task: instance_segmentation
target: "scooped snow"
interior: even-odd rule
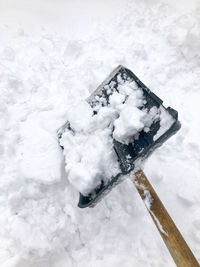
[[[119,93],[115,93],[111,95],[109,99],[112,107],[116,109],[118,113],[118,118],[114,121],[114,125],[113,138],[122,143],[127,144],[131,141],[131,139],[145,127],[145,123],[144,121],[148,113],[145,109],[141,110],[139,108],[144,104],[144,100],[142,90],[138,88],[135,82],[127,82],[123,83],[118,76],[118,81],[121,81],[121,83],[118,87]],[[119,102],[120,99],[126,99],[124,103]],[[118,103],[116,100],[117,96],[118,98]]]
[[[62,135],[61,144],[64,148],[65,159],[66,163],[66,171],[68,174],[69,181],[82,193],[86,195],[99,184],[101,180],[105,180],[118,173],[119,171],[116,154],[113,150],[111,134],[113,129],[109,127],[115,112],[105,107],[100,110],[97,116],[92,116],[91,113],[83,112],[78,115],[81,120],[82,116],[82,127],[72,122],[71,127],[73,127],[73,131],[68,130]],[[73,108],[83,110],[84,106],[86,111],[91,108],[88,103],[83,102]]]
[[[137,138],[142,130],[149,131],[149,128],[154,121],[160,120],[159,111],[155,106],[149,110],[144,107],[145,101],[142,90],[134,81],[123,80],[120,74],[118,77],[118,84],[116,89],[112,81],[109,85],[103,86],[109,96],[108,102],[106,105],[106,98],[100,94],[95,97],[96,104],[93,108],[85,100],[72,107],[68,112],[68,118],[71,128],[67,128],[63,134],[60,142],[64,150],[66,166],[66,170],[70,183],[80,192],[84,195],[87,195],[103,181],[106,183],[113,177],[120,173],[117,157],[114,151],[113,146],[112,138],[124,144],[132,142]],[[166,111],[162,107],[162,129],[165,130],[161,134],[166,130],[166,121],[172,121],[172,117],[165,115]],[[94,110],[98,113],[94,115]]]
[[[82,126],[78,125],[72,121],[71,126],[73,130],[66,130],[63,134],[60,142],[64,149],[66,165],[66,170],[69,180],[82,194],[86,195],[90,192],[97,186],[98,186],[101,180],[105,181],[118,173],[119,173],[119,168],[116,155],[113,149],[111,134],[112,134],[112,127],[110,127],[113,119],[117,114],[112,108],[102,107],[96,116],[92,116],[92,108],[90,106],[87,102],[82,102],[73,108],[78,111],[82,109],[82,113],[76,112],[79,119],[75,118],[74,122],[82,120]],[[71,112],[75,115],[72,109]],[[87,112],[89,109],[91,112]]]

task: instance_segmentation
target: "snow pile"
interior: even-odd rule
[[[113,129],[109,126],[112,120],[112,116],[116,116],[116,114],[107,108],[102,108],[96,116],[92,116],[92,109],[88,103],[84,102],[74,107],[78,111],[82,111],[78,115],[82,123],[76,126],[77,119],[75,117],[75,123],[71,121],[71,126],[73,130],[67,130],[62,134],[61,145],[64,147],[64,151],[66,163],[66,170],[69,180],[82,194],[86,195],[99,185],[100,181],[106,178],[109,179],[113,175],[119,174],[119,169],[116,156],[112,146],[112,141],[111,134]]]
[[[92,107],[86,102],[80,102],[70,110],[71,115],[67,115],[70,117],[69,124],[62,136],[60,142],[64,150],[66,165],[66,170],[70,183],[80,192],[84,195],[88,195],[103,181],[106,183],[113,177],[120,173],[120,169],[118,164],[117,157],[114,151],[113,146],[112,137],[123,144],[134,143],[134,139],[138,138],[141,130],[148,132],[153,122],[160,121],[161,127],[156,135],[156,139],[168,130],[173,123],[173,119],[162,106],[159,109],[155,106],[148,110],[144,106],[146,101],[143,94],[142,89],[138,87],[134,81],[123,81],[120,74],[118,76],[118,83],[117,88],[113,89],[113,83],[104,86],[106,96],[102,96],[101,92],[95,96],[96,106]],[[108,104],[107,102],[105,98],[108,97]]]
[[[199,127],[199,75],[200,71],[199,56],[199,15],[198,4],[193,12],[187,8],[183,13],[159,1],[106,0],[98,1],[87,0],[83,1],[48,0],[22,1],[8,0],[0,3],[0,40],[0,170],[0,267],[61,267],[106,266],[143,267],[148,266],[161,267],[171,267],[175,266],[132,182],[128,179],[118,186],[93,209],[81,209],[77,207],[78,193],[68,181],[63,154],[57,139],[57,130],[68,120],[74,123],[73,127],[82,127],[82,119],[70,112],[78,103],[82,103],[117,65],[121,64],[133,70],[140,79],[168,105],[178,110],[182,126],[181,130],[152,155],[145,164],[145,172],[198,260],[200,248],[200,222],[199,199],[200,183],[199,174],[200,150]],[[113,100],[113,105],[119,105],[115,102],[123,100]],[[85,112],[85,105],[82,109],[77,112]],[[56,24],[62,16],[62,23]],[[103,118],[102,125],[107,122]]]
[[[142,108],[144,105],[146,100],[144,98],[143,94],[142,89],[138,87],[134,81],[128,82],[123,83],[118,76],[118,79],[121,84],[117,88],[119,92],[115,92],[110,96],[109,100],[111,107],[115,109],[118,113],[118,118],[114,121],[114,125],[113,138],[122,143],[127,144],[134,140],[138,135],[141,130],[149,131],[149,128],[153,122],[159,118],[157,113],[157,109],[153,108],[149,111],[146,109]],[[123,99],[121,103],[116,99]]]

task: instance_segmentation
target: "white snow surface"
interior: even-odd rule
[[[93,209],[81,209],[77,207],[78,193],[69,182],[64,167],[64,155],[58,143],[56,131],[70,117],[70,109],[86,99],[115,67],[120,64],[127,66],[168,105],[178,110],[182,128],[149,158],[144,167],[146,174],[197,258],[200,262],[200,211],[199,207],[200,175],[199,103],[200,95],[199,75],[200,71],[200,6],[197,0],[172,1],[168,0],[133,1],[128,0],[92,1],[68,0],[19,1],[9,0],[0,3],[0,59],[0,174],[0,265],[4,267],[60,267],[89,266],[93,267],[104,266],[139,266],[170,267],[175,266],[146,209],[130,180],[126,180],[112,191]]]

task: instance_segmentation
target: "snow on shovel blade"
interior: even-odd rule
[[[162,105],[163,101],[153,93],[128,69],[122,66],[118,66],[109,76],[94,92],[87,100],[87,101],[94,110],[97,105],[105,106],[109,105],[109,96],[118,90],[119,83],[124,82],[135,82],[142,91],[145,100],[141,109],[151,110],[153,107],[164,110],[166,116],[170,117],[172,123],[167,127],[163,125],[161,119],[155,120],[151,125],[148,131],[143,130],[128,144],[124,144],[113,139],[113,146],[119,161],[121,172],[106,183],[102,181],[98,187],[86,196],[80,194],[78,206],[81,208],[90,207],[94,207],[96,203],[116,185],[123,180],[123,175],[127,174],[134,169],[136,160],[143,159],[149,156],[154,150],[156,148],[162,145],[166,140],[180,129],[180,123],[178,120],[178,112],[170,107],[166,108]],[[66,122],[58,133],[58,137],[61,138],[63,133],[67,127],[67,129],[73,131],[70,127],[70,123]],[[100,99],[103,100],[100,104]]]

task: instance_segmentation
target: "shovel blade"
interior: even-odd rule
[[[113,146],[116,153],[118,157],[119,162],[121,171],[117,176],[111,178],[106,184],[102,181],[100,185],[92,192],[86,196],[80,194],[78,205],[81,208],[90,207],[94,207],[102,198],[106,194],[116,185],[122,181],[123,181],[123,176],[134,170],[136,161],[141,159],[142,160],[149,156],[155,149],[163,144],[168,138],[176,133],[180,129],[181,125],[178,119],[178,112],[170,107],[166,108],[163,105],[163,101],[152,92],[139,80],[135,74],[128,69],[120,65],[111,73],[108,77],[91,95],[87,100],[91,107],[95,109],[95,106],[99,104],[98,99],[103,97],[104,101],[104,106],[109,105],[109,98],[110,94],[107,89],[108,87],[112,87],[112,92],[118,91],[119,77],[124,81],[134,81],[141,90],[142,90],[145,101],[144,108],[149,110],[153,107],[159,108],[161,107],[172,117],[173,121],[170,127],[163,132],[159,137],[155,138],[157,133],[161,126],[159,120],[152,123],[148,132],[146,132],[143,130],[139,133],[139,137],[135,139],[127,145],[119,142],[113,139]],[[70,131],[70,125],[68,121],[61,129],[58,134],[61,139],[63,130],[67,127]]]

